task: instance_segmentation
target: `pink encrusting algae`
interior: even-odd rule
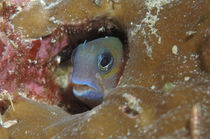
[[[7,2],[12,4],[15,5],[24,5],[30,2],[32,0],[6,0]]]
[[[17,8],[17,4],[15,3],[11,5],[5,4],[3,1],[3,6],[2,11],[0,17],[0,73],[0,91],[6,90],[10,93],[17,92],[19,91],[16,89],[21,89],[25,92],[28,92],[27,96],[31,96],[33,94],[34,98],[39,97],[45,99],[49,99],[53,97],[56,103],[59,98],[56,93],[59,87],[57,86],[51,78],[52,74],[51,67],[55,66],[52,61],[54,57],[59,52],[68,44],[68,39],[67,34],[63,26],[56,30],[49,36],[29,40],[24,38],[15,30],[10,20],[9,19],[12,14],[14,14]],[[20,3],[21,1],[12,1],[13,2]],[[52,43],[52,39],[57,41]],[[22,1],[22,2],[29,2],[27,1]]]

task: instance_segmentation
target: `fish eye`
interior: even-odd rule
[[[106,72],[110,70],[113,64],[114,59],[113,58],[112,54],[108,52],[105,52],[101,54],[98,56],[98,69],[101,71]]]

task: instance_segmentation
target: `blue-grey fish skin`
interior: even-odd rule
[[[86,41],[78,46],[75,51],[72,57],[73,67],[72,79],[73,87],[73,92],[76,97],[86,104],[91,107],[93,107],[99,104],[103,101],[104,95],[104,88],[102,88],[101,84],[96,76],[96,74],[100,75],[101,79],[102,79],[102,83],[106,90],[116,87],[117,83],[117,77],[122,64],[123,58],[123,45],[119,39],[115,37],[103,37],[105,38],[100,38],[87,42]],[[103,54],[107,55],[112,58],[112,60],[108,68],[100,68],[100,61],[101,55],[103,59]]]

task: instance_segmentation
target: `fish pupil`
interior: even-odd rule
[[[99,63],[99,69],[102,71],[106,71],[110,70],[111,67],[113,63],[113,58],[111,54],[112,53],[105,52],[99,56],[99,60],[98,65]]]
[[[108,55],[105,55],[102,59],[100,64],[104,67],[108,65],[110,63],[111,59],[112,58]]]

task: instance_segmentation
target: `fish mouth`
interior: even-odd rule
[[[101,103],[102,103],[104,95],[103,92],[97,90],[87,85],[73,84],[73,93],[75,96],[77,98],[82,102],[89,106],[91,108],[92,108],[100,104]]]
[[[73,90],[77,91],[79,95],[80,93],[82,95],[84,92],[89,91],[95,91],[97,90],[87,85],[76,84],[74,83],[71,85],[73,86]]]

